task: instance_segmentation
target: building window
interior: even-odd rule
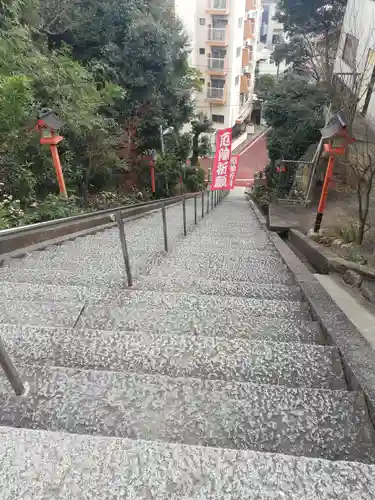
[[[238,47],[236,51],[236,57],[240,57],[241,53],[241,47]]]
[[[213,114],[212,117],[212,121],[216,123],[220,123],[223,124],[225,120],[225,119],[224,115],[219,115]]]
[[[199,51],[200,55],[205,55],[205,48],[200,48]]]
[[[242,17],[238,19],[238,28],[242,28],[243,26],[243,19]]]
[[[200,25],[204,26],[206,22],[206,19],[204,18],[200,18],[199,21]]]
[[[342,59],[353,69],[355,69],[357,52],[359,40],[355,37],[349,34],[346,34],[345,42],[343,52]]]
[[[205,83],[205,79],[204,78],[200,78],[200,82],[202,83],[203,86]]]
[[[239,75],[237,75],[235,79],[235,86],[238,86],[239,84]]]

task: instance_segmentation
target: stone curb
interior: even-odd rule
[[[279,253],[294,276],[297,283],[300,287],[305,298],[310,306],[313,318],[317,320],[329,344],[336,346],[339,350],[343,364],[346,381],[350,390],[362,390],[365,394],[372,423],[375,427],[375,352],[367,341],[339,307],[315,277],[278,235],[267,230],[270,237]],[[251,201],[251,206],[262,224],[264,224],[265,219]]]
[[[348,270],[354,271],[363,276],[371,279],[375,279],[375,270],[367,266],[348,261],[338,256],[328,248],[323,247],[319,244],[308,237],[298,230],[294,229],[290,229],[287,233],[292,244],[306,256],[306,257],[317,270],[324,274],[328,274],[332,271],[343,274]]]

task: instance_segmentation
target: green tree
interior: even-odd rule
[[[255,83],[255,92],[257,95],[257,97],[263,100],[266,100],[268,95],[274,88],[276,84],[276,80],[274,76],[269,74],[264,74],[259,76]]]
[[[212,122],[207,116],[200,114],[191,122],[193,138],[192,141],[192,149],[193,153],[191,159],[191,163],[193,167],[197,167],[199,157],[207,155],[210,151],[210,143],[209,136],[206,134],[211,134],[213,131]]]
[[[285,32],[291,37],[289,42],[284,44],[285,60],[294,63],[298,66],[302,62],[305,66],[308,62],[308,68],[311,74],[319,81],[329,82],[331,74],[333,61],[335,56],[347,0],[279,0],[276,18],[279,22],[283,23]]]
[[[190,91],[200,86],[198,72],[189,68],[188,60],[189,52],[188,41],[183,31],[182,25],[175,17],[171,16],[159,0],[108,0],[104,3],[98,0],[88,0],[75,10],[76,0],[65,0],[65,9],[61,6],[55,7],[62,12],[57,21],[54,15],[55,9],[42,9],[43,26],[49,26],[47,33],[51,44],[58,45],[65,43],[72,47],[73,55],[93,70],[98,83],[109,80],[120,85],[126,92],[126,98],[114,110],[118,121],[122,123],[132,123],[137,120],[136,141],[138,150],[157,148],[159,140],[158,136],[160,124],[172,126],[178,131],[192,116],[194,107]],[[51,31],[52,24],[56,27]]]
[[[320,136],[319,129],[324,125],[323,116],[323,107],[326,101],[326,94],[314,84],[309,83],[306,79],[294,74],[288,74],[278,81],[275,86],[269,93],[264,113],[264,117],[267,123],[272,129],[268,141],[268,148],[269,156],[272,162],[282,158],[292,160],[298,159],[305,152],[309,145],[319,140]]]

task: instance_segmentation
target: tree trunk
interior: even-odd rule
[[[89,156],[89,164],[85,171],[84,181],[82,184],[82,190],[83,204],[84,208],[88,208],[88,201],[89,187],[89,183],[91,172],[91,159]]]
[[[362,245],[363,243],[368,216],[369,212],[370,200],[370,196],[372,185],[367,188],[366,192],[364,195],[365,200],[362,200],[362,193],[358,190],[359,206],[359,228],[357,238],[357,244]]]
[[[192,146],[193,153],[191,159],[191,166],[196,167],[198,163],[199,153],[199,134],[195,134],[193,137]]]
[[[324,49],[325,65],[325,78],[327,82],[330,82],[331,79],[330,76],[331,71],[330,70],[329,48],[329,34],[327,29],[325,32],[325,45]]]

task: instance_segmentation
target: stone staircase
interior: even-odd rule
[[[375,489],[375,438],[362,392],[347,390],[340,355],[335,347],[326,345],[318,324],[313,321],[296,282],[243,197],[232,193],[183,240],[179,240],[181,217],[179,206],[168,209],[169,234],[176,246],[168,256],[163,255],[159,213],[125,225],[136,278],[133,290],[124,289],[121,255],[114,229],[12,260],[1,272],[0,335],[29,388],[28,395],[16,398],[4,376],[0,376],[0,450],[1,476],[0,500],[144,499],[359,500],[374,499]]]

